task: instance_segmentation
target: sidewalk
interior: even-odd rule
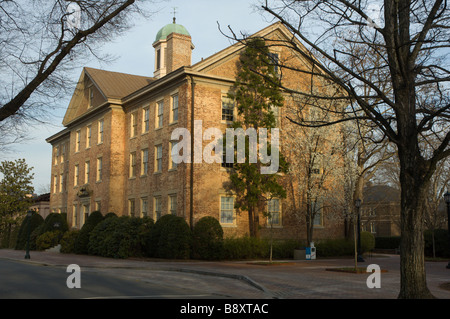
[[[399,255],[375,255],[366,259],[365,263],[359,263],[358,267],[366,267],[370,264],[376,264],[388,272],[381,272],[381,288],[368,288],[366,283],[369,273],[353,274],[325,270],[331,268],[355,266],[353,259],[324,259],[295,261],[291,260],[282,265],[264,266],[245,261],[232,262],[178,261],[131,259],[114,259],[92,256],[31,251],[31,259],[24,260],[25,251],[8,250],[2,249],[0,253],[0,258],[49,266],[66,267],[70,264],[76,264],[80,266],[82,271],[103,271],[130,278],[153,282],[161,282],[165,284],[184,287],[192,287],[196,289],[226,297],[245,299],[263,299],[267,298],[300,299],[396,299],[398,294],[400,285],[399,260]],[[450,299],[450,291],[439,287],[441,284],[450,282],[450,270],[445,268],[447,262],[430,262],[426,264],[428,287],[435,297],[443,299]]]

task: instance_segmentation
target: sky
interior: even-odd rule
[[[74,81],[77,81],[84,66],[107,70],[145,76],[153,76],[154,66],[154,50],[152,44],[158,31],[167,24],[172,23],[174,7],[176,12],[176,22],[184,26],[190,34],[195,48],[192,55],[192,65],[232,44],[231,40],[220,33],[218,26],[218,22],[225,33],[229,34],[228,25],[237,33],[241,32],[249,34],[254,33],[275,22],[255,8],[258,2],[257,0],[229,0],[225,1],[213,0],[164,0],[152,5],[148,8],[157,12],[148,19],[137,19],[134,23],[134,27],[126,33],[109,44],[104,46],[103,50],[117,57],[112,64],[101,65],[94,61],[79,66],[78,70],[74,70]],[[44,140],[65,128],[61,124],[70,97],[65,101],[61,101],[61,106],[55,111],[56,123],[30,127],[29,135],[34,138],[21,144],[13,146],[13,151],[2,156],[2,160],[14,160],[20,158],[24,158],[29,166],[33,167],[35,193],[40,194],[50,191],[51,177],[51,146]]]

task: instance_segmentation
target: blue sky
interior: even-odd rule
[[[182,24],[190,33],[195,47],[192,58],[193,64],[229,46],[232,42],[220,33],[217,23],[220,23],[222,30],[228,31],[228,24],[237,32],[254,33],[274,22],[268,16],[264,16],[254,8],[258,0],[229,0],[225,1],[211,0],[169,0],[160,2],[153,6],[159,11],[149,19],[140,19],[135,22],[135,26],[125,34],[103,48],[108,52],[118,57],[113,64],[99,65],[96,61],[79,66],[78,70],[74,70],[74,82],[78,79],[84,66],[139,75],[153,76],[154,49],[152,44],[159,29],[172,22],[173,13],[173,7],[176,7],[177,23]],[[45,142],[45,139],[63,129],[61,124],[70,96],[66,101],[62,101],[56,115],[58,121],[52,125],[40,125],[35,128],[30,128],[29,135],[34,138],[23,144],[14,146],[14,151],[8,154],[4,154],[3,159],[12,160],[20,158],[25,158],[29,166],[35,167],[33,171],[35,173],[34,186],[37,193],[49,191],[51,176],[51,146]]]

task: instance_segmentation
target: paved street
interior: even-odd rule
[[[73,288],[69,289],[66,284],[66,279],[73,272],[66,272],[66,267],[54,266],[43,266],[36,264],[0,259],[0,299],[82,299],[140,298],[151,299],[156,298],[185,299],[208,298],[217,298],[217,296],[208,295],[202,292],[191,289],[174,287],[170,287],[163,283],[154,283],[147,281],[143,281],[133,277],[125,278],[103,271],[83,271],[82,276],[82,284],[80,289]]]
[[[398,296],[400,282],[399,273],[399,255],[375,255],[359,265],[365,267],[370,264],[376,264],[388,272],[381,273],[381,288],[368,288],[366,282],[370,274],[350,274],[326,270],[334,267],[353,266],[353,259],[321,259],[309,261],[290,261],[284,265],[270,266],[255,265],[248,262],[224,262],[178,261],[129,259],[125,260],[89,256],[40,252],[31,252],[31,260],[24,260],[24,251],[0,250],[1,279],[0,298],[15,298],[13,291],[17,288],[16,279],[23,267],[34,265],[33,276],[39,278],[52,278],[54,290],[81,290],[69,293],[66,298],[120,297],[125,298],[192,298],[279,299],[394,299]],[[445,268],[447,262],[432,262],[426,264],[428,287],[436,298],[450,299],[450,291],[439,287],[443,284],[450,282],[450,270]],[[66,278],[71,274],[66,272],[66,267],[70,264],[78,264],[81,269],[81,289],[67,289]],[[52,294],[40,290],[39,286],[33,286],[27,298],[53,298]],[[9,270],[3,270],[6,264]]]

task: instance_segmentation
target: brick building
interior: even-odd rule
[[[118,215],[149,216],[156,220],[162,215],[169,213],[184,217],[190,225],[205,215],[213,216],[219,220],[227,236],[248,234],[248,214],[236,214],[233,195],[227,192],[224,185],[229,179],[230,166],[219,163],[185,163],[175,164],[170,154],[175,142],[171,137],[174,129],[185,128],[194,133],[194,121],[201,121],[202,127],[199,136],[208,128],[226,129],[237,114],[232,102],[228,100],[227,95],[234,83],[237,62],[244,47],[241,43],[237,43],[195,64],[191,65],[191,52],[194,48],[188,30],[175,22],[164,27],[159,31],[153,44],[155,51],[155,71],[153,77],[144,77],[89,68],[84,68],[63,120],[64,130],[46,140],[53,146],[51,205],[52,211],[67,213],[69,225],[80,229],[90,211],[99,210],[104,214],[112,211]],[[268,207],[274,215],[275,235],[279,237],[302,237],[302,226],[295,223],[289,214],[293,207],[288,198],[284,200],[273,200]],[[318,221],[316,235],[323,238],[343,236],[343,227],[341,222],[328,223],[324,217]],[[291,38],[292,34],[279,22],[258,32],[254,36],[263,36],[274,40]],[[306,67],[303,60],[284,46],[270,46],[273,54],[297,67]],[[302,85],[297,76],[288,71],[282,76],[284,81]],[[289,125],[280,111],[278,115],[281,132]],[[260,218],[262,236],[268,229],[267,219]],[[281,133],[281,149],[285,142]],[[210,141],[204,140],[202,146],[206,146]]]

